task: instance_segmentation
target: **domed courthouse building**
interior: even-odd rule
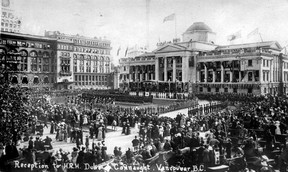
[[[263,95],[267,94],[280,95],[287,93],[288,79],[288,57],[281,53],[282,48],[277,41],[261,42],[242,44],[236,44],[224,46],[215,44],[216,35],[209,26],[202,22],[195,22],[182,35],[182,41],[176,38],[173,42],[157,43],[157,49],[151,52],[143,54],[134,58],[124,58],[120,59],[120,71],[119,76],[120,89],[129,90],[130,94],[135,95],[142,95],[167,98],[174,98],[179,95],[187,95],[190,93],[233,93]]]

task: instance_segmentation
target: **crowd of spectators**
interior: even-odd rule
[[[267,97],[259,101],[240,102],[234,110],[226,110],[215,112],[211,112],[207,114],[187,117],[179,113],[175,119],[154,117],[150,118],[140,117],[140,123],[139,138],[135,138],[132,143],[134,154],[127,153],[124,157],[126,163],[135,164],[141,163],[148,164],[158,163],[162,162],[171,165],[187,167],[204,164],[205,168],[222,164],[228,165],[232,171],[243,170],[246,168],[257,170],[261,168],[269,168],[280,169],[280,171],[286,171],[288,159],[287,137],[288,135],[288,118],[287,114],[288,110],[288,102],[287,98]],[[263,163],[264,159],[272,164],[264,166]],[[163,162],[163,153],[166,158]],[[269,162],[272,158],[273,163]]]
[[[136,110],[132,111],[116,108],[87,108],[84,100],[80,98],[72,98],[65,104],[52,104],[43,97],[32,99],[34,107],[28,107],[30,112],[34,117],[34,121],[28,124],[32,129],[26,132],[21,141],[28,141],[28,147],[21,148],[20,152],[15,151],[16,144],[8,143],[5,147],[5,157],[1,151],[0,158],[12,159],[19,156],[23,158],[22,160],[30,163],[41,162],[49,165],[49,170],[55,171],[53,163],[75,162],[79,164],[83,167],[84,162],[91,164],[95,163],[98,164],[108,160],[107,147],[105,144],[105,134],[107,130],[107,125],[117,126],[122,127],[122,134],[128,135],[131,134],[131,128],[139,129],[139,135],[131,141],[131,147],[124,154],[120,147],[115,147],[114,152],[116,164],[123,163],[136,165],[162,163],[169,165],[189,167],[193,165],[200,165],[204,164],[205,168],[222,164],[228,164],[231,169],[241,167],[250,167],[249,164],[257,166],[257,160],[251,160],[255,157],[261,161],[260,155],[265,155],[271,159],[275,159],[275,163],[274,168],[283,169],[287,163],[287,147],[286,143],[288,118],[287,114],[288,110],[288,100],[284,98],[273,97],[259,98],[260,97],[247,98],[249,101],[235,104],[235,110],[226,110],[206,113],[199,115],[186,116],[183,114],[178,114],[176,118],[160,117],[158,113]],[[50,133],[55,134],[56,141],[77,143],[71,152],[66,152],[61,150],[51,153],[53,146],[49,137],[41,140],[44,127],[50,126]],[[94,100],[99,104],[113,104],[111,99],[100,99]],[[230,163],[239,157],[243,160],[236,165]],[[83,131],[86,128],[89,132],[89,136],[84,138]],[[0,145],[0,150],[4,150],[4,145]],[[89,138],[93,140],[92,146],[89,142]],[[30,135],[37,135],[35,139]]]

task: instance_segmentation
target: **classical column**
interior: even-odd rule
[[[222,64],[222,61],[221,64],[221,83],[225,82],[224,81],[224,68]]]
[[[241,70],[239,70],[239,82],[241,82],[242,81]]]
[[[129,76],[129,80],[127,81],[131,82],[132,78],[132,74],[127,75]]]
[[[172,79],[174,83],[176,80],[176,57],[173,57],[173,77],[172,78],[174,79]]]
[[[139,80],[138,75],[138,67],[140,66],[135,66],[135,82],[138,82],[138,78]]]
[[[207,68],[205,63],[204,68],[204,81],[206,84],[207,80]]]
[[[155,74],[155,81],[159,81],[159,57],[156,57],[155,60],[155,72],[154,70]]]
[[[140,77],[139,80],[140,82],[143,81],[143,73],[140,73]]]
[[[164,81],[167,81],[167,57],[164,57]]]
[[[263,73],[262,64],[261,62],[259,73],[259,82],[262,83],[263,81]]]
[[[234,72],[230,71],[230,82],[232,82],[233,78],[233,73]]]
[[[212,71],[212,78],[213,76],[212,82],[214,83],[216,81],[216,77],[215,72],[217,71]]]
[[[273,66],[274,68],[273,60],[271,60],[270,62],[271,66],[270,64],[270,69],[269,73],[270,71],[270,76],[269,81],[272,82],[273,82],[274,77],[273,74],[273,69],[274,71]]]
[[[201,81],[201,70],[196,70],[197,74],[197,78],[196,81],[199,82]]]

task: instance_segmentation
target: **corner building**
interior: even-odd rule
[[[110,41],[96,38],[88,38],[76,35],[66,35],[59,32],[46,32],[44,36],[40,36],[17,33],[4,32],[0,31],[0,69],[2,75],[0,75],[1,80],[8,76],[9,81],[13,84],[19,84],[20,86],[35,89],[104,89],[111,88],[113,83],[111,75],[111,57],[110,53],[111,49],[110,45]],[[11,61],[17,61],[18,65],[18,69],[14,71],[8,69],[7,67]],[[2,73],[5,73],[5,77]]]

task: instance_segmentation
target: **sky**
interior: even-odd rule
[[[247,34],[258,28],[264,42],[265,41],[278,41],[282,47],[288,45],[288,0],[187,0],[14,0],[10,0],[17,15],[22,17],[22,32],[25,33],[39,35],[44,35],[45,30],[56,31],[68,34],[77,34],[90,37],[102,37],[111,40],[112,51],[111,53],[116,64],[119,58],[123,57],[127,47],[138,46],[145,46],[147,41],[146,26],[146,2],[149,1],[149,33],[148,38],[150,51],[156,49],[157,42],[172,41],[175,35],[182,39],[182,35],[186,30],[190,26],[195,22],[205,22],[216,34],[216,40],[215,44],[222,45],[227,45],[231,43],[227,41],[227,36],[241,31],[241,37],[232,43],[239,43],[260,42],[261,40],[259,33],[247,39]],[[168,21],[163,23],[163,19],[173,13],[177,16],[174,21]],[[117,51],[121,46],[120,55],[117,57]]]

